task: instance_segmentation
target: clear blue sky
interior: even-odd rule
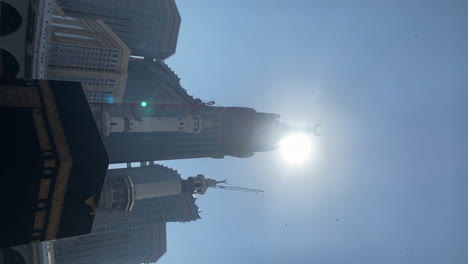
[[[261,1],[177,0],[182,20],[177,52],[167,62],[181,77],[183,86],[193,95],[226,106],[248,106],[261,111],[281,114],[284,121],[294,125],[322,124],[325,133],[317,139],[319,148],[316,157],[303,166],[291,167],[284,163],[276,152],[256,154],[253,158],[200,159],[165,162],[186,177],[201,173],[217,179],[228,179],[232,184],[265,189],[263,195],[215,190],[210,190],[198,199],[202,220],[190,223],[168,223],[168,250],[159,263],[164,264],[188,263],[318,263],[323,264],[362,263],[437,263],[468,264],[468,139],[468,1],[331,1]]]

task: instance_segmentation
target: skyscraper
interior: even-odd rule
[[[132,229],[156,223],[175,222],[187,222],[199,219],[198,207],[195,203],[196,199],[193,195],[193,191],[177,189],[171,192],[173,185],[179,185],[183,181],[180,175],[175,170],[159,165],[150,164],[152,165],[135,168],[115,169],[108,171],[105,186],[103,189],[94,222],[93,223],[92,234],[111,232]],[[158,185],[163,187],[158,189]]]
[[[215,187],[219,182],[204,177],[200,175],[183,180],[175,170],[160,165],[148,164],[144,166],[135,168],[113,169],[108,171],[106,182],[101,194],[101,198],[98,204],[96,215],[91,234],[82,236],[58,240],[53,243],[54,253],[56,262],[60,264],[80,264],[88,263],[111,264],[133,264],[154,262],[166,252],[166,222],[184,222],[196,220],[200,218],[193,194],[204,194],[208,188]]]
[[[176,47],[181,19],[174,0],[140,0],[136,1],[124,0],[57,0],[58,4],[68,16],[95,19],[102,19],[127,45],[131,50],[133,55],[144,56],[149,58],[164,59],[174,54]]]
[[[166,223],[158,223],[137,228],[101,234],[96,234],[58,240],[53,242],[55,261],[58,264],[86,264],[90,263],[101,264],[130,264],[149,263],[156,262],[166,251]]]
[[[53,21],[50,25],[51,36],[50,37],[46,54],[46,69],[45,78],[52,80],[60,80],[77,81],[81,82],[89,102],[121,102],[125,90],[127,78],[127,70],[130,51],[128,47],[113,33],[111,29],[100,20],[83,19],[57,15],[53,15]]]
[[[185,89],[180,86],[180,79],[168,65],[163,61],[156,61],[145,59],[147,60],[134,60],[129,62],[128,71],[129,75],[125,92],[122,102],[129,103],[139,103],[144,102],[162,104],[192,104],[196,99],[189,95]]]
[[[137,105],[116,104],[111,106],[92,105],[98,124],[104,137],[112,163],[206,157],[221,158],[225,156],[244,157],[252,156],[256,152],[274,150],[279,139],[287,132],[293,130],[300,130],[308,132],[308,129],[299,129],[290,127],[279,122],[279,116],[271,113],[260,113],[251,108],[233,107],[216,107],[199,104],[185,105],[148,105],[144,107]]]

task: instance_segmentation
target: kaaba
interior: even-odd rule
[[[90,232],[103,183],[109,162],[109,158],[80,83],[72,82],[37,80],[20,80],[0,79],[0,197],[2,204],[0,223],[1,232],[0,239],[0,248],[13,246],[86,234]]]

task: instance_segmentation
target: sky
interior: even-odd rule
[[[176,54],[167,60],[168,65],[180,76],[182,85],[191,95],[206,100],[214,100],[218,105],[252,107],[258,111],[281,114],[283,122],[298,126],[321,124],[321,136],[312,138],[315,148],[314,154],[305,164],[294,166],[285,163],[278,152],[258,153],[253,158],[198,159],[161,162],[179,171],[184,178],[201,173],[240,186],[264,189],[264,194],[210,190],[198,199],[202,220],[188,223],[169,223],[167,233],[167,253],[157,262],[163,264],[190,263],[322,263],[412,263],[468,263],[468,161],[467,139],[468,125],[468,1],[378,1],[294,1],[258,0],[254,1],[176,0],[182,19]]]

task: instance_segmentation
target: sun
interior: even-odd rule
[[[279,141],[280,152],[282,156],[287,163],[296,165],[302,163],[308,159],[311,153],[312,149],[312,143],[310,139],[309,135],[301,133],[299,134],[295,134],[288,136],[284,138]]]

